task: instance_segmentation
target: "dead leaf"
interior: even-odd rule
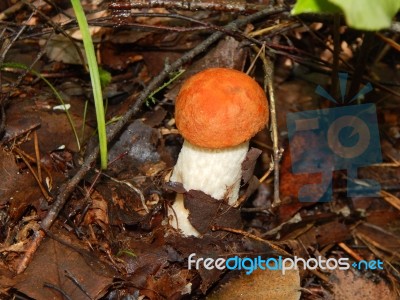
[[[191,190],[184,194],[184,204],[190,213],[188,218],[191,223],[201,234],[210,233],[211,227],[214,225],[233,228],[241,228],[242,226],[240,210],[227,204],[223,201],[219,201],[206,194],[201,191]]]
[[[301,295],[300,278],[298,270],[291,270],[283,275],[281,270],[261,270],[257,269],[249,275],[242,275],[238,278],[232,279],[224,285],[214,294],[207,298],[209,300],[240,300],[257,299],[280,300],[299,300]]]
[[[242,179],[244,183],[246,183],[250,180],[254,173],[254,169],[258,158],[261,154],[263,152],[259,149],[255,148],[251,148],[246,155],[245,159],[242,163]]]
[[[100,225],[103,229],[106,229],[104,225],[108,225],[109,223],[108,212],[108,206],[107,201],[103,198],[101,194],[94,190],[90,197],[92,201],[92,203],[88,211],[85,216],[84,221],[85,225],[96,223]]]
[[[382,280],[378,283],[374,283],[374,282],[366,278],[361,274],[357,274],[352,271],[346,271],[337,269],[331,274],[330,279],[335,300],[362,299],[368,300],[371,299],[375,299],[394,300],[398,299],[393,291],[391,291],[388,285]]]
[[[192,286],[191,282],[193,275],[189,270],[185,269],[174,269],[172,266],[169,270],[165,270],[156,276],[150,276],[147,281],[146,290],[142,290],[142,294],[146,295],[152,299],[179,299],[186,295],[191,294],[192,290]],[[157,294],[153,293],[157,290]]]
[[[327,245],[345,241],[351,238],[350,231],[347,225],[340,221],[336,219],[336,220],[327,223],[316,227],[317,238],[318,246],[323,247]]]
[[[0,298],[5,299],[6,299],[5,294],[9,294],[7,292],[15,283],[14,274],[8,270],[8,269],[4,264],[3,262],[0,262]]]
[[[64,240],[69,244],[73,245],[77,250],[66,246],[57,241],[48,238],[42,244],[36,253],[33,260],[29,265],[25,272],[15,277],[17,284],[13,287],[28,296],[35,299],[65,299],[59,292],[54,289],[44,287],[44,283],[49,283],[61,289],[72,299],[87,299],[87,295],[79,288],[72,278],[74,278],[92,299],[97,299],[102,296],[113,281],[114,271],[108,266],[95,258],[76,241]]]
[[[0,175],[2,179],[0,183],[0,204],[4,205],[8,204],[10,205],[9,214],[12,223],[21,218],[28,206],[34,205],[38,205],[38,199],[41,198],[42,194],[32,174],[28,171],[20,171],[18,166],[15,161],[14,155],[3,150],[0,150]]]
[[[370,248],[374,252],[375,249],[382,251],[386,253],[387,257],[390,261],[394,262],[394,257],[398,262],[400,259],[400,255],[399,251],[400,247],[400,238],[394,234],[386,230],[375,225],[370,224],[366,223],[362,223],[353,229],[353,234]]]

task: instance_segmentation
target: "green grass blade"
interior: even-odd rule
[[[79,0],[71,0],[72,5],[75,13],[80,30],[82,35],[84,47],[88,64],[93,92],[97,122],[100,150],[101,168],[106,170],[107,166],[107,144],[106,131],[104,107],[103,103],[102,90],[100,80],[98,64],[97,63],[92,39],[89,31],[89,27],[81,4]]]

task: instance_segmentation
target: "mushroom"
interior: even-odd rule
[[[176,99],[175,108],[175,114],[176,126],[185,140],[169,181],[181,183],[186,191],[199,190],[218,200],[225,200],[229,205],[234,206],[238,198],[242,171],[241,167],[249,148],[249,140],[266,125],[269,116],[267,99],[263,90],[254,79],[242,72],[236,70],[223,68],[211,68],[200,72],[189,78],[182,86]],[[189,211],[185,208],[183,195],[178,193],[174,203],[169,209],[168,213],[171,225],[179,230],[186,236],[192,235],[199,236],[199,232],[195,229],[188,219]]]

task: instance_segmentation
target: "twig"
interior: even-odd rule
[[[117,11],[124,10],[129,10],[135,8],[139,9],[161,7],[169,9],[188,10],[209,10],[232,12],[240,12],[247,13],[261,10],[265,9],[265,5],[260,5],[247,3],[247,1],[241,0],[233,1],[229,0],[225,1],[218,1],[196,0],[198,1],[188,0],[179,1],[173,0],[155,0],[151,1],[145,0],[130,0],[132,1],[120,2],[113,2],[109,5],[109,9]]]
[[[270,248],[274,250],[281,255],[289,257],[292,257],[292,255],[276,245],[279,242],[271,242],[267,240],[261,238],[248,232],[236,229],[225,227],[217,226],[213,226],[212,229],[214,231],[224,231],[242,235],[244,236],[263,243],[268,245]]]
[[[326,283],[329,283],[330,281],[329,277],[327,276],[315,269],[308,269],[310,272],[316,276],[321,279]]]
[[[112,181],[117,183],[125,185],[133,191],[138,195],[141,201],[143,207],[147,214],[148,212],[149,214],[149,210],[146,204],[146,201],[144,196],[142,192],[132,184],[130,182],[123,180],[119,180],[115,178],[104,173],[101,173],[101,171],[97,169],[95,169],[95,172],[100,174],[106,177]]]
[[[270,166],[269,168],[259,180],[259,182],[260,184],[264,182],[272,172],[274,169],[274,163],[272,162],[271,161]]]
[[[37,169],[37,174],[39,182],[43,182],[42,179],[41,165],[40,158],[40,154],[38,140],[37,131],[35,131],[33,132],[34,140],[34,144],[35,154]]]
[[[24,255],[24,259],[21,260],[17,268],[17,273],[20,273],[25,270],[27,267],[29,263],[44,237],[45,237],[45,233],[46,232],[39,230],[35,232],[34,231],[34,235],[33,239],[30,243]]]
[[[145,102],[149,94],[163,83],[168,77],[170,73],[179,69],[184,64],[188,62],[204,51],[225,35],[221,32],[215,32],[200,44],[191,50],[187,52],[180,58],[170,65],[166,65],[159,75],[154,78],[142,92],[136,100],[133,105],[121,119],[111,127],[110,131],[107,138],[108,142],[114,139],[121,130],[139,110]],[[36,234],[31,244],[30,251],[25,254],[20,263],[17,269],[18,274],[23,272],[31,260],[35,251],[40,244],[44,237],[44,232],[49,230],[56,219],[60,211],[75,188],[88,172],[92,168],[92,164],[96,161],[99,149],[97,145],[87,157],[83,164],[74,177],[60,187],[59,193],[54,203],[45,218],[42,220],[40,234]],[[251,22],[265,17],[269,15],[280,13],[286,11],[286,8],[279,8],[269,8],[258,12],[241,19],[236,20],[224,27],[225,29],[234,30]]]
[[[15,152],[19,155],[26,165],[35,179],[43,195],[49,203],[52,199],[52,198],[48,193],[44,187],[42,183],[39,179],[38,176],[33,168],[30,164],[27,158],[25,157],[26,155],[24,152],[16,147],[12,150]]]
[[[377,65],[386,55],[392,48],[400,52],[400,46],[396,41],[396,40],[399,36],[399,34],[397,33],[393,34],[393,36],[391,37],[387,37],[382,34],[378,32],[377,31],[376,36],[379,38],[384,42],[385,42],[385,46],[383,48],[376,56],[376,57],[373,62],[373,65]]]
[[[381,191],[380,193],[384,200],[394,207],[398,210],[400,210],[400,199],[394,195],[386,191],[382,190]]]
[[[265,53],[260,54],[260,57],[263,63],[264,73],[264,89],[268,89],[269,98],[270,102],[271,126],[272,137],[273,145],[273,153],[274,175],[274,201],[272,205],[274,207],[278,207],[281,203],[279,192],[279,163],[283,150],[279,149],[278,130],[277,124],[276,109],[273,80],[274,77],[273,72],[273,63]]]
[[[65,274],[64,275],[74,283],[72,284],[75,284],[89,299],[93,299],[90,295],[82,285],[77,278],[75,278],[71,272],[67,270],[64,270]]]
[[[356,95],[360,87],[367,65],[366,63],[368,59],[370,51],[372,47],[375,36],[373,32],[366,32],[364,35],[363,42],[359,52],[356,64],[354,70],[353,76],[348,94],[350,99]]]
[[[161,13],[137,12],[129,13],[129,17],[126,22],[123,17],[118,16],[118,22],[125,27],[130,26],[148,29],[170,30],[171,31],[183,32],[197,30],[206,29],[223,32],[224,33],[231,36],[246,39],[250,42],[255,44],[262,45],[260,41],[256,39],[250,34],[246,35],[241,32],[237,32],[228,28],[221,26],[216,25],[191,17],[179,14]],[[175,19],[184,20],[192,23],[202,25],[195,27],[180,27],[174,26],[174,27],[158,25],[154,25],[138,23],[133,23],[130,21],[132,17],[145,17],[152,18],[150,17],[161,18],[171,18]],[[104,21],[110,19],[110,17],[105,17],[89,21],[89,25],[97,26],[101,26],[116,27],[112,24],[105,24]]]
[[[64,298],[68,300],[72,300],[72,298],[64,291],[59,287],[53,284],[49,283],[48,284],[47,282],[43,284],[43,287],[45,287],[53,289],[57,291],[62,294]]]
[[[246,73],[247,74],[251,73],[250,72],[254,67],[257,60],[260,56],[265,50],[265,44],[263,44],[262,48],[259,48],[255,46],[253,46],[253,49],[255,49],[257,53],[255,58],[253,60]],[[271,162],[269,168],[265,173],[259,180],[259,182],[260,184],[265,181],[267,177],[271,174],[274,169],[274,162]],[[265,82],[264,81],[264,91],[266,87]]]
[[[339,247],[340,247],[351,256],[357,261],[360,261],[364,259],[360,256],[360,255],[355,252],[344,243],[343,242],[339,242],[341,243],[338,243]]]
[[[5,19],[9,16],[17,12],[23,5],[23,3],[19,1],[18,2],[14,4],[5,10],[0,13],[0,20],[4,20]]]

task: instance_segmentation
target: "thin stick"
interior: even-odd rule
[[[266,173],[259,179],[259,183],[263,183],[266,179],[271,174],[274,169],[274,163],[272,162],[271,161],[270,166]]]
[[[267,245],[278,253],[284,256],[291,257],[292,257],[292,255],[281,248],[274,243],[267,240],[261,238],[248,232],[237,229],[230,228],[226,227],[217,226],[213,226],[212,229],[214,231],[224,231],[242,235],[244,236],[263,243]]]
[[[63,297],[67,300],[72,300],[72,298],[63,290],[59,287],[51,283],[46,282],[43,284],[43,288],[44,287],[56,290],[57,291],[62,294]]]
[[[269,98],[270,102],[271,126],[272,139],[273,143],[273,156],[274,178],[274,201],[272,205],[274,207],[280,206],[281,202],[279,192],[279,162],[283,151],[279,147],[278,132],[276,112],[276,105],[274,91],[273,80],[274,76],[273,69],[273,63],[264,52],[259,56],[263,63],[264,73],[265,74],[264,81],[264,89],[268,89]],[[259,50],[257,46],[252,46],[256,49]]]
[[[141,201],[143,207],[147,214],[148,212],[149,214],[149,210],[146,204],[146,201],[144,196],[142,192],[132,184],[130,182],[123,180],[119,180],[113,177],[101,172],[101,170],[95,169],[95,172],[100,174],[106,177],[112,181],[117,183],[120,184],[126,185],[127,187],[136,193],[139,197]]]
[[[38,178],[39,182],[42,182],[41,163],[40,160],[40,155],[39,146],[38,142],[37,131],[34,131],[33,135],[34,137],[34,145],[36,161]]]
[[[194,48],[187,52],[180,58],[170,65],[166,65],[159,75],[155,77],[135,100],[133,105],[121,119],[116,123],[110,126],[110,131],[107,137],[108,142],[114,139],[117,135],[139,110],[147,99],[148,95],[166,80],[171,72],[176,71],[199,54],[203,52],[210,46],[225,35],[221,32],[215,32],[208,38]],[[84,177],[92,168],[92,164],[96,161],[99,151],[98,145],[90,153],[81,167],[77,172],[74,177],[60,187],[58,195],[53,205],[46,216],[42,221],[41,226],[41,232],[48,231],[56,219],[60,211],[75,188]],[[229,30],[234,30],[251,22],[264,18],[269,15],[277,14],[286,11],[286,8],[278,7],[273,7],[257,12],[253,14],[229,23],[224,29]],[[26,253],[16,270],[18,274],[23,272],[31,260],[35,251],[39,246],[44,237],[44,234],[36,234],[30,247],[31,251]]]
[[[367,61],[369,57],[370,51],[373,45],[374,38],[375,34],[374,32],[365,32],[364,35],[363,42],[359,51],[358,56],[351,83],[348,95],[350,99],[356,95],[358,91],[365,73],[366,73]]]
[[[315,269],[308,269],[308,271],[309,271],[316,276],[323,280],[324,282],[329,283],[330,281],[329,277],[327,276]]]
[[[218,1],[196,0],[198,1],[188,0],[179,1],[173,0],[155,0],[151,1],[145,0],[132,0],[129,2],[119,2],[115,1],[110,4],[109,7],[110,10],[118,11],[123,10],[129,10],[134,8],[138,9],[149,8],[161,7],[169,9],[184,10],[205,10],[209,11],[212,10],[216,11],[235,12],[252,12],[261,10],[267,7],[264,5],[247,3],[247,1],[240,0],[238,1]]]
[[[65,277],[66,277],[71,280],[71,282],[79,288],[89,299],[93,299],[90,295],[86,289],[79,281],[70,271],[66,270],[64,272]]]
[[[355,252],[344,243],[342,242],[341,241],[338,245],[347,253],[357,261],[360,261],[364,259],[360,256],[360,255]]]
[[[45,233],[46,232],[39,230],[35,232],[34,233],[34,237],[32,241],[29,245],[24,255],[24,259],[20,262],[18,266],[17,273],[20,273],[24,270],[26,269],[29,263],[44,237],[45,237]],[[19,271],[19,270],[23,270],[20,272]]]
[[[25,153],[21,150],[17,148],[14,148],[13,151],[15,151],[21,158],[27,166],[31,173],[34,177],[43,195],[49,203],[52,199],[52,198],[48,193],[44,187],[42,183],[39,179],[33,168],[26,157],[25,158]]]
[[[400,199],[394,195],[390,193],[383,190],[382,189],[380,193],[384,200],[397,209],[400,210]]]

